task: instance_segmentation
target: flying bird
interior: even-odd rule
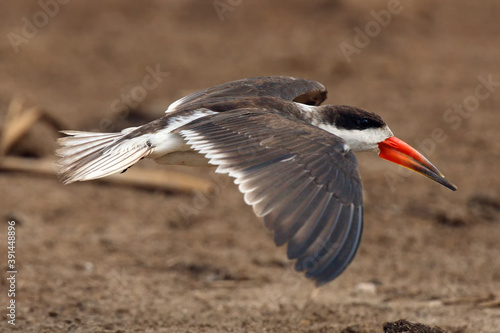
[[[342,105],[319,105],[326,99],[327,90],[320,82],[291,77],[272,76],[238,80],[197,92],[180,99],[169,106],[164,116],[145,125],[125,129],[117,133],[99,133],[75,131],[63,131],[66,136],[57,140],[62,147],[57,150],[60,180],[65,184],[99,178],[124,171],[143,158],[151,158],[160,163],[193,166],[217,166],[216,171],[233,177],[247,204],[252,206],[256,215],[262,218],[267,228],[274,232],[274,240],[278,247],[288,242],[287,253],[288,259],[296,259],[295,268],[320,285],[327,283],[341,274],[354,257],[361,239],[363,218],[362,186],[354,152],[375,151],[382,158],[416,171],[452,190],[458,189],[419,152],[395,136],[379,115],[355,107]]]

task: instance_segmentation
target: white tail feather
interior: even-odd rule
[[[55,152],[62,158],[58,161],[60,178],[63,184],[100,178],[123,171],[144,157],[148,156],[152,150],[151,145],[148,145],[147,137],[141,136],[126,140],[121,140],[129,131],[125,131],[117,133],[98,133],[74,131],[63,131],[63,133],[69,136],[58,139],[58,142],[62,147]]]

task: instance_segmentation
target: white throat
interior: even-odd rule
[[[350,130],[338,128],[329,124],[320,123],[316,125],[322,129],[327,131],[345,140],[347,145],[351,148],[351,150],[356,152],[369,151],[374,151],[378,149],[378,144],[388,138],[393,136],[393,134],[389,127],[385,126],[381,128],[371,128],[363,130]]]

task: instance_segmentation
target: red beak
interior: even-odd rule
[[[433,180],[454,191],[456,191],[457,187],[448,181],[440,171],[421,154],[419,152],[403,141],[393,136],[378,144],[380,150],[379,157],[400,165],[423,175]]]

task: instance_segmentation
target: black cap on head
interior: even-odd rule
[[[372,128],[381,128],[387,126],[380,116],[374,113],[351,106],[340,105],[336,105],[328,108],[325,113],[325,121],[336,126],[338,128],[350,130],[362,130]]]

